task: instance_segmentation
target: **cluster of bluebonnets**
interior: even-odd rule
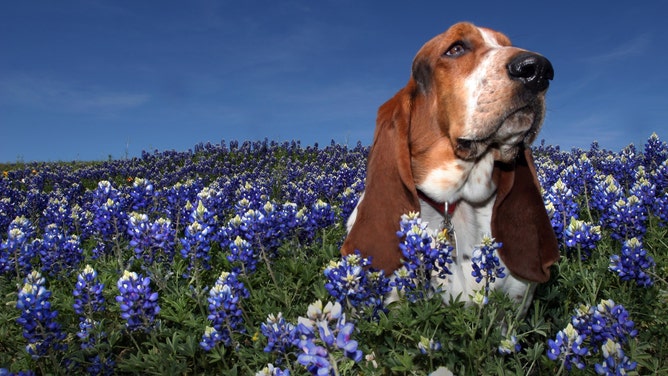
[[[116,353],[110,341],[110,312],[118,315],[123,331],[130,339],[151,333],[168,320],[161,320],[162,284],[166,278],[181,278],[189,296],[204,302],[206,323],[197,335],[200,351],[210,353],[222,348],[239,349],[249,345],[239,338],[263,336],[265,350],[275,361],[257,372],[261,375],[287,375],[296,371],[321,375],[340,374],[339,366],[375,361],[371,345],[357,342],[356,320],[375,320],[389,309],[383,298],[394,288],[411,303],[430,297],[436,290],[429,277],[433,274],[448,276],[454,245],[447,231],[430,235],[417,212],[397,218],[404,264],[392,277],[370,267],[370,261],[357,253],[323,264],[324,287],[329,297],[325,304],[314,298],[303,317],[290,322],[277,307],[256,330],[249,321],[250,277],[264,269],[271,283],[278,284],[272,265],[287,241],[310,245],[323,239],[323,230],[341,228],[363,191],[367,148],[361,145],[351,148],[333,143],[325,148],[267,142],[198,145],[193,151],[144,153],[141,158],[85,164],[49,163],[15,166],[0,177],[0,278],[3,284],[17,286],[12,298],[16,312],[14,323],[0,323],[3,328],[20,328],[26,352],[37,368],[39,359],[55,359],[53,367],[90,374],[113,374],[124,355]],[[595,257],[604,232],[609,234],[619,252],[609,257],[608,271],[635,288],[650,288],[657,282],[652,254],[643,245],[651,220],[658,226],[668,225],[668,145],[652,135],[641,152],[631,145],[617,154],[593,146],[587,151],[566,152],[542,144],[534,150],[545,203],[564,256],[581,263]],[[638,332],[625,307],[604,299],[598,304],[584,301],[566,327],[547,341],[545,355],[561,371],[593,365],[598,374],[620,374],[638,367],[624,352]],[[489,236],[474,250],[474,277],[485,286],[480,304],[488,304],[490,283],[506,276],[496,252],[502,245]],[[58,300],[60,310],[66,301],[76,317],[76,332],[66,332],[47,286],[66,283],[70,282],[71,298]],[[418,349],[423,355],[443,351],[440,341],[421,335]],[[499,345],[499,353],[508,355],[522,350],[514,334]],[[106,285],[95,269],[96,263],[106,265]],[[83,356],[69,358],[74,346],[84,350]],[[9,364],[0,364],[0,374],[9,374]],[[204,275],[218,275],[212,284]]]

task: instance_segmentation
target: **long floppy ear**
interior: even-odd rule
[[[497,182],[497,195],[492,214],[492,236],[502,244],[499,254],[504,263],[513,274],[525,280],[542,283],[548,281],[550,277],[549,267],[559,259],[558,243],[545,208],[541,193],[531,152],[528,148],[520,151],[514,165],[497,164],[494,171]]]
[[[380,107],[378,113],[374,140],[369,156],[364,197],[358,205],[356,218],[341,249],[342,255],[348,255],[357,250],[365,257],[372,256],[372,266],[389,274],[400,267],[402,254],[399,248],[399,239],[396,234],[399,229],[400,215],[413,211],[419,211],[419,202],[413,178],[408,140],[409,134],[413,81],[409,81],[409,85]]]

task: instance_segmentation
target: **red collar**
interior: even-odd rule
[[[444,215],[445,215],[446,211],[446,202],[439,202],[434,200],[430,197],[420,190],[417,190],[418,197],[434,208],[435,210]],[[456,207],[456,202],[452,203],[448,203],[447,208],[447,214],[452,216]]]

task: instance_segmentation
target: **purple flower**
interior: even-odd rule
[[[150,278],[126,270],[121,278],[117,282],[119,293],[115,300],[120,304],[121,316],[126,322],[126,327],[132,331],[141,329],[149,331],[156,317],[160,310],[158,303],[158,293],[151,290],[150,285]]]
[[[612,230],[611,237],[617,240],[629,239],[633,237],[641,238],[647,230],[647,207],[635,194],[625,198],[621,198],[612,205],[609,209],[606,223],[603,224]]]
[[[172,263],[174,255],[175,232],[169,219],[160,218],[152,222],[149,221],[148,215],[134,212],[129,215],[128,228],[128,233],[130,237],[130,246],[134,248],[135,257],[143,261],[143,267],[151,266],[154,262]]]
[[[24,284],[18,294],[18,298],[16,306],[21,312],[21,316],[15,320],[23,327],[23,337],[29,342],[25,350],[35,359],[46,355],[52,351],[64,351],[68,346],[63,343],[66,337],[65,333],[61,331],[61,326],[56,320],[58,316],[58,311],[52,310],[50,301],[51,293],[44,286],[45,280],[38,271],[33,271],[24,279]]]
[[[579,369],[585,368],[584,357],[589,354],[589,350],[582,345],[587,335],[581,334],[569,323],[566,328],[558,332],[554,340],[550,339],[548,341],[548,346],[547,355],[550,360],[556,361],[558,360],[562,362],[567,370],[571,370],[573,365],[574,366]]]
[[[340,303],[334,303],[328,302],[324,307],[319,300],[308,306],[307,317],[300,317],[297,328],[299,336],[295,341],[295,345],[303,351],[298,356],[298,362],[306,367],[309,372],[314,375],[329,375],[336,365],[331,363],[337,361],[334,353],[340,351],[345,356],[357,362],[361,361],[363,354],[358,348],[358,343],[351,338],[355,328],[353,323],[347,322]],[[334,323],[334,327],[330,327],[330,323]]]
[[[507,275],[504,273],[505,269],[501,264],[498,255],[498,251],[502,246],[502,244],[494,241],[494,239],[488,236],[483,236],[481,244],[475,247],[472,254],[472,276],[475,277],[476,282],[479,283],[484,280],[484,294],[486,298],[489,293],[491,284],[495,282],[497,278],[503,278]]]
[[[208,319],[212,325],[206,329],[200,344],[203,349],[210,351],[217,343],[222,342],[224,346],[230,346],[233,344],[232,333],[237,332],[244,332],[242,312],[239,305],[241,299],[249,298],[249,294],[242,282],[238,281],[236,272],[222,272],[213,287],[209,290],[208,305],[209,312]]]
[[[403,256],[403,266],[394,273],[395,277],[393,286],[407,293],[409,300],[414,300],[425,296],[425,292],[433,289],[431,283],[432,275],[442,278],[451,273],[448,268],[448,264],[452,263],[451,254],[453,248],[449,240],[450,235],[445,229],[434,237],[429,234],[426,223],[421,220],[418,213],[410,213],[401,217],[400,228],[396,235],[403,239],[399,245]],[[424,291],[417,291],[419,284],[424,284]]]
[[[191,215],[191,223],[185,228],[185,237],[180,240],[183,247],[181,250],[181,256],[188,261],[186,276],[195,268],[201,267],[206,270],[210,269],[210,264],[211,254],[210,256],[211,245],[216,235],[215,229],[216,219],[209,211],[200,199],[196,208],[193,209]]]
[[[268,342],[267,346],[264,349],[265,352],[275,352],[278,354],[286,354],[296,339],[297,332],[296,328],[293,324],[286,322],[279,311],[278,315],[270,314],[269,315],[265,323],[261,323],[261,333],[267,338]]]
[[[586,260],[591,255],[591,251],[596,248],[597,243],[601,240],[601,233],[600,226],[594,226],[584,221],[571,217],[570,222],[564,232],[564,240],[571,253],[576,252],[580,256],[582,260]]]
[[[625,354],[620,344],[609,338],[601,347],[601,352],[603,356],[603,362],[595,364],[595,370],[598,375],[610,375],[614,376],[619,375],[625,375],[636,368],[637,363],[630,360]]]
[[[100,312],[105,310],[105,300],[102,293],[104,286],[97,278],[97,273],[89,264],[84,269],[77,277],[77,281],[73,292],[74,300],[73,307],[76,314],[82,316],[91,317],[93,313]]]
[[[331,262],[324,271],[326,279],[325,288],[338,302],[346,304],[355,309],[361,308],[365,306],[373,307],[375,311],[382,308],[384,296],[391,290],[389,279],[385,277],[383,272],[370,269],[371,259],[361,257],[360,252],[355,253],[344,257],[338,262]]]
[[[637,285],[647,287],[653,284],[652,278],[644,271],[656,264],[651,256],[647,255],[647,251],[643,247],[641,242],[637,238],[633,238],[626,241],[623,246],[620,254],[611,255],[609,270],[617,273],[622,281],[628,281],[635,280]]]
[[[31,222],[24,217],[17,217],[10,223],[7,234],[7,239],[0,243],[0,274],[12,276],[18,272],[29,273],[33,268],[31,261],[36,256],[37,252],[33,243],[29,240],[34,234],[35,230]]]
[[[284,370],[279,369],[281,368],[276,367],[272,364],[268,364],[266,367],[256,373],[255,376],[290,376],[290,372],[288,369]]]
[[[46,227],[43,239],[38,239],[34,244],[41,260],[42,266],[41,270],[49,276],[55,276],[62,272],[68,276],[75,268],[83,259],[83,253],[80,244],[79,238],[75,235],[66,236],[62,229],[55,224],[49,224]]]
[[[107,242],[117,237],[121,236],[127,232],[127,216],[125,212],[125,199],[118,190],[113,187],[109,181],[100,181],[97,188],[93,193],[93,200],[91,204],[90,210],[93,214],[92,224],[96,234],[98,234],[103,241]]]

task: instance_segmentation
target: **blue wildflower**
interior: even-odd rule
[[[284,370],[274,366],[273,364],[269,364],[261,370],[256,373],[255,376],[290,376],[290,372],[288,369]]]
[[[584,357],[589,354],[588,348],[584,346],[584,342],[586,335],[578,332],[570,322],[566,328],[558,332],[554,340],[550,339],[548,341],[547,355],[549,359],[555,361],[559,360],[564,365],[567,370],[571,370],[573,366],[579,369],[585,368]]]
[[[617,273],[622,281],[636,280],[637,285],[647,287],[652,285],[653,281],[645,271],[654,265],[654,260],[651,256],[647,255],[647,251],[643,247],[641,242],[637,238],[633,238],[626,241],[623,246],[620,254],[611,255],[609,270]]]
[[[130,199],[129,206],[132,210],[137,211],[149,209],[153,206],[155,197],[154,190],[154,186],[149,180],[136,177],[133,182],[132,188],[129,193]]]
[[[148,332],[155,321],[156,315],[161,311],[158,302],[158,293],[151,290],[150,285],[150,278],[126,270],[117,283],[119,294],[116,299],[120,306],[121,316],[126,322],[126,327],[132,331],[142,329]]]
[[[498,256],[498,251],[502,246],[502,244],[494,241],[494,238],[484,235],[481,244],[475,247],[472,254],[472,276],[475,277],[476,282],[479,283],[484,280],[484,293],[485,297],[489,295],[490,285],[494,283],[497,278],[503,278],[506,276],[505,271],[505,267],[502,266]]]
[[[119,191],[113,187],[109,181],[100,181],[97,188],[93,193],[93,198],[90,209],[93,214],[92,224],[96,234],[100,236],[105,243],[125,234],[127,231],[127,216],[125,210],[125,199]]]
[[[571,252],[576,252],[582,260],[586,260],[591,255],[591,251],[595,249],[597,244],[601,239],[601,233],[600,226],[595,226],[575,218],[571,217],[570,222],[564,231],[564,241],[566,245]]]
[[[418,213],[410,213],[401,216],[400,229],[396,235],[402,239],[399,245],[403,256],[402,267],[394,273],[395,279],[392,286],[408,293],[408,298],[412,300],[422,297],[426,291],[432,290],[432,275],[444,279],[450,272],[447,266],[452,263],[451,254],[453,248],[449,240],[450,235],[445,229],[434,237],[429,234],[426,223],[421,220]],[[418,284],[424,284],[425,291],[417,291]]]
[[[382,308],[384,296],[391,290],[390,281],[385,276],[382,271],[376,271],[371,269],[371,259],[362,257],[358,251],[353,254],[345,256],[339,261],[330,263],[324,271],[326,279],[325,288],[338,302],[343,303],[355,309],[359,309],[365,306],[373,307],[375,311]]]
[[[16,218],[10,223],[7,234],[7,239],[0,243],[0,274],[12,276],[18,273],[29,273],[32,269],[32,259],[36,256],[37,252],[33,243],[30,239],[34,234],[35,230],[31,222],[22,216]]]
[[[287,354],[288,350],[293,344],[296,338],[297,334],[296,328],[292,323],[286,322],[279,311],[278,315],[269,314],[266,322],[261,324],[261,333],[267,338],[268,342],[267,346],[264,349],[265,352],[274,352],[278,354]]]
[[[100,312],[105,310],[105,300],[103,294],[104,284],[99,281],[97,277],[97,273],[90,265],[86,265],[84,269],[77,277],[77,281],[72,295],[75,297],[73,305],[74,310],[77,315],[89,317],[96,312]]]
[[[42,239],[38,239],[34,244],[39,255],[42,265],[41,271],[50,276],[55,276],[62,272],[68,276],[73,271],[75,266],[80,264],[83,259],[83,254],[78,236],[74,235],[67,236],[55,223],[47,225]]]
[[[63,343],[66,337],[65,333],[61,331],[61,326],[57,321],[58,311],[52,310],[50,301],[51,293],[44,286],[45,280],[38,271],[33,271],[24,279],[24,284],[18,294],[18,298],[16,306],[21,312],[20,317],[15,320],[23,327],[23,337],[29,342],[25,350],[35,359],[39,358],[46,355],[52,351],[63,351],[67,349],[67,345]]]
[[[625,354],[620,344],[611,339],[607,339],[605,343],[601,347],[601,352],[603,356],[603,362],[595,364],[595,370],[598,375],[609,375],[613,376],[622,375],[626,375],[630,371],[636,370],[637,362],[631,361]]]
[[[441,350],[442,346],[440,342],[433,339],[422,336],[421,337],[418,343],[418,348],[420,352],[424,355],[430,355]]]
[[[183,247],[181,250],[181,256],[189,262],[185,276],[189,276],[189,274],[193,269],[202,267],[205,271],[211,268],[210,264],[211,254],[210,256],[211,245],[216,235],[215,231],[216,219],[209,211],[200,199],[196,208],[193,209],[191,215],[191,223],[185,228],[185,236],[180,240]]]
[[[647,208],[643,202],[635,195],[630,195],[629,197],[621,198],[609,208],[608,220],[605,224],[611,231],[611,238],[622,241],[633,237],[642,238],[647,230]]]
[[[208,309],[209,313],[208,318],[211,324],[210,328],[206,329],[200,344],[203,349],[210,351],[217,343],[222,342],[224,346],[231,346],[233,343],[232,334],[235,332],[244,332],[242,313],[239,304],[241,299],[248,298],[249,294],[242,282],[238,281],[236,272],[222,272],[220,276],[210,290],[208,300],[209,304]]]
[[[517,337],[514,335],[512,335],[504,339],[503,339],[498,347],[498,352],[503,355],[507,355],[520,352],[522,348],[518,341]]]
[[[134,248],[135,257],[143,261],[143,266],[147,267],[151,265],[155,262],[164,263],[171,263],[174,256],[175,230],[172,228],[170,219],[160,218],[151,222],[146,214],[133,212],[129,214],[128,229],[128,233],[130,237],[130,246]]]
[[[295,341],[295,345],[303,351],[298,355],[298,362],[306,367],[309,372],[314,375],[328,375],[337,369],[337,360],[333,353],[340,350],[344,355],[356,362],[362,361],[363,353],[358,348],[358,342],[350,338],[355,328],[353,322],[347,322],[340,303],[333,303],[329,302],[323,307],[322,302],[319,300],[308,306],[307,317],[299,317],[298,330],[299,336]],[[330,323],[334,323],[334,327],[330,327]]]

